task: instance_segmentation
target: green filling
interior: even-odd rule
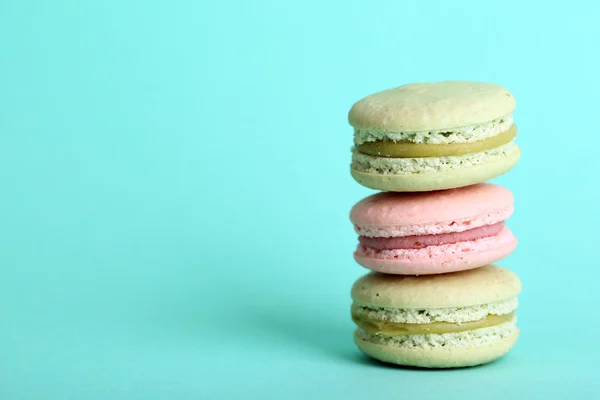
[[[468,143],[433,144],[408,142],[382,141],[368,142],[356,146],[357,150],[364,154],[380,157],[395,158],[417,158],[426,157],[459,156],[479,152],[499,147],[510,142],[516,137],[517,129],[513,124],[509,129],[497,135],[477,142]]]
[[[352,320],[363,330],[372,335],[384,336],[388,337],[408,335],[431,334],[438,334],[460,332],[490,327],[511,321],[516,316],[514,312],[503,315],[491,315],[479,320],[460,323],[442,322],[427,323],[423,324],[400,323],[388,321],[368,319],[363,316],[358,316],[354,309],[352,311]]]

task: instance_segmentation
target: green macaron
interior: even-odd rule
[[[349,113],[349,123],[354,127],[354,142],[351,171],[353,177],[361,184],[372,189],[403,192],[428,191],[461,187],[483,182],[507,172],[516,164],[520,157],[520,148],[514,143],[517,132],[513,119],[513,112],[516,105],[514,97],[503,87],[488,83],[460,81],[409,84],[374,94],[355,103]]]
[[[370,273],[356,281],[352,289],[352,318],[357,326],[354,337],[358,348],[369,356],[384,362],[408,366],[435,368],[450,368],[471,366],[490,362],[506,354],[514,345],[519,334],[516,322],[517,295],[521,292],[521,284],[515,273],[500,267],[491,265],[471,270],[451,273],[416,277]]]

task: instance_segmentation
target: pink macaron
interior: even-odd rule
[[[359,236],[359,242],[354,257],[359,264],[371,270],[391,274],[413,275],[445,273],[476,268],[495,262],[507,256],[516,248],[517,240],[503,222],[513,213],[513,195],[506,188],[492,184],[478,184],[456,189],[423,193],[405,193],[383,192],[365,198],[353,207],[350,218]]]

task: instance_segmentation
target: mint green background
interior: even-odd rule
[[[598,180],[599,6],[594,2],[372,1],[30,1],[0,1],[0,317],[0,399],[343,399],[584,398],[600,397],[598,286]],[[524,156],[517,168],[497,181],[514,191],[517,211],[509,224],[521,241],[518,250],[502,263],[520,274],[524,284],[519,314],[522,337],[508,357],[482,368],[447,371],[426,371],[386,367],[361,356],[350,341],[349,288],[364,271],[351,260],[356,238],[347,217],[352,204],[372,192],[353,182],[349,174],[351,131],[345,119],[351,104],[368,93],[408,82],[448,79],[490,80],[508,87],[518,99],[517,119]]]

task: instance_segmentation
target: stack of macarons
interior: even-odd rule
[[[514,98],[506,89],[494,84],[462,81],[410,84],[371,95],[355,103],[349,114],[349,122],[354,128],[351,173],[357,182],[369,188],[381,191],[358,202],[351,211],[350,218],[359,237],[354,257],[360,265],[372,271],[355,282],[352,291],[352,319],[356,323],[355,342],[364,353],[381,361],[410,366],[440,368],[472,366],[492,361],[504,355],[513,347],[519,334],[515,316],[521,285],[517,276],[509,270],[492,264],[509,255],[516,248],[517,240],[504,223],[513,213],[513,196],[507,188],[484,182],[510,170],[519,161],[520,151],[515,142],[516,128],[513,122]]]

